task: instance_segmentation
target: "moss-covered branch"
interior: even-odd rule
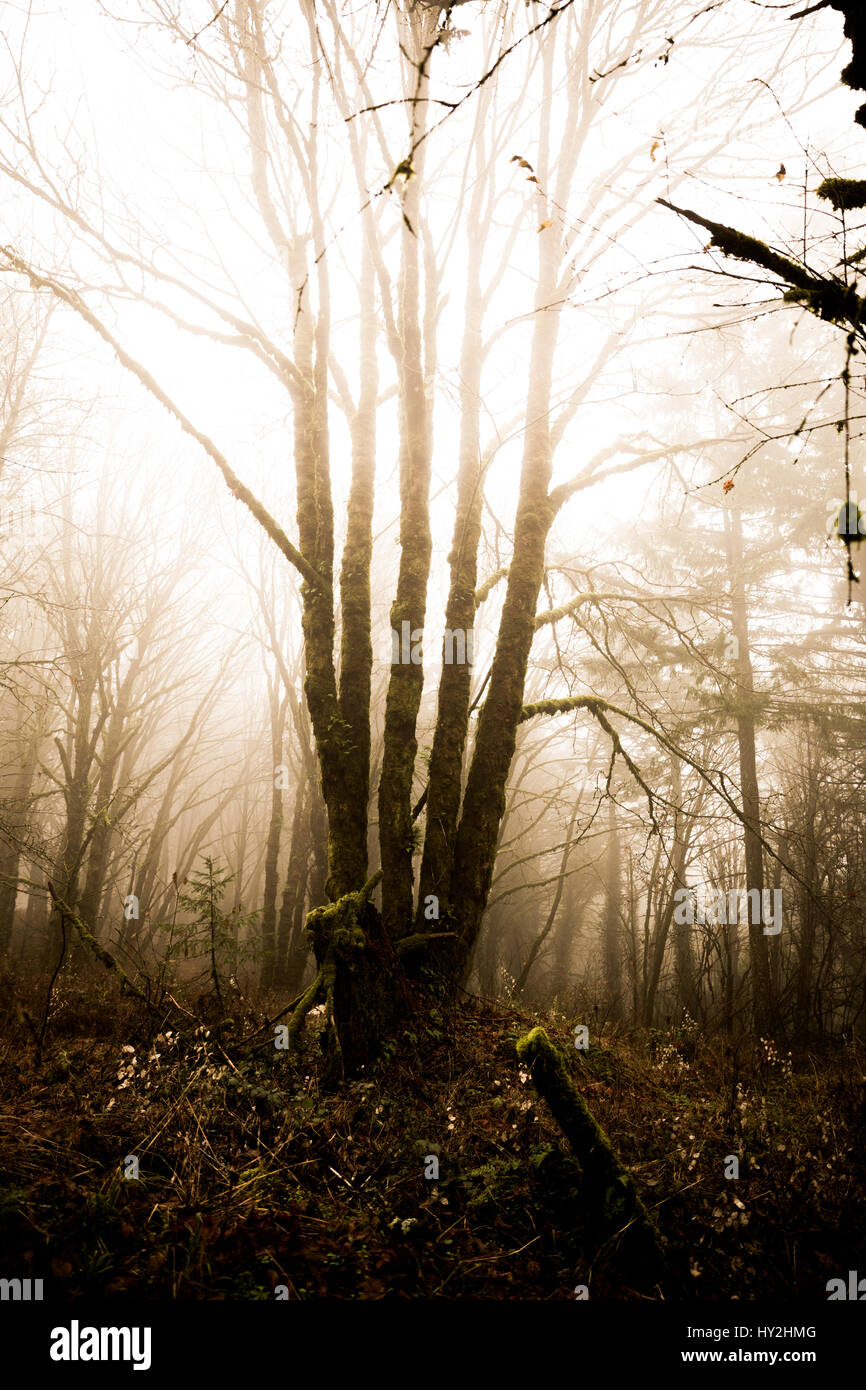
[[[358,902],[361,904],[369,902],[374,891],[381,881],[383,876],[383,871],[379,868],[364,885],[357,895]]]
[[[709,231],[711,235],[711,244],[727,256],[759,266],[777,277],[787,288],[784,297],[803,304],[820,318],[837,324],[852,325],[859,330],[865,316],[866,304],[853,287],[830,275],[816,276],[795,261],[773,250],[760,240],[728,226],[706,218],[694,211],[674,204],[663,198],[658,198],[659,204]]]
[[[426,949],[431,941],[443,938],[456,938],[456,932],[419,932],[399,939],[395,944],[395,949],[402,957]]]
[[[520,722],[542,715],[554,715],[580,709],[589,710],[613,740],[615,749],[623,758],[633,775],[649,797],[650,813],[653,817],[653,802],[652,795],[635,765],[625,751],[619,738],[605,714],[611,714],[624,718],[654,738],[664,749],[690,767],[715,794],[720,796],[731,813],[745,826],[746,820],[736,798],[725,788],[726,774],[718,770],[718,781],[696,760],[664,733],[646,720],[599,697],[585,695],[539,701],[522,707]],[[781,858],[769,841],[762,837],[762,845],[767,854],[779,863],[792,878],[808,890],[808,886],[795,868]]]
[[[578,595],[567,603],[558,607],[544,611],[536,615],[535,622],[536,631],[546,625],[553,624],[574,613],[583,605],[598,602],[601,598],[622,597],[618,595],[602,595],[591,592],[586,592]]]
[[[523,707],[519,722],[541,715],[549,715],[587,708],[611,739],[615,754],[621,757],[632,775],[647,796],[649,814],[656,831],[658,827],[655,817],[653,792],[641,774],[639,769],[624,747],[618,733],[606,717],[604,711],[609,710],[616,713],[625,713],[601,699],[591,696],[580,696],[561,699],[543,700]],[[651,726],[645,726],[652,732]]]
[[[536,1027],[517,1041],[516,1049],[519,1061],[529,1068],[534,1086],[547,1105],[582,1166],[586,1185],[586,1196],[600,1214],[603,1224],[613,1231],[651,1280],[663,1268],[664,1258],[658,1233],[638,1195],[630,1175],[620,1162],[608,1139],[591,1114],[568,1073],[563,1059],[542,1027]]]
[[[819,185],[816,191],[818,196],[830,202],[836,211],[848,211],[866,206],[866,180],[859,180],[843,178],[828,178]]]
[[[313,982],[300,998],[293,1012],[288,1025],[287,1038],[290,1049],[294,1047],[307,1016],[318,1000],[320,991],[323,985],[323,974],[321,969]]]
[[[494,588],[500,581],[509,575],[509,566],[502,566],[493,572],[482,584],[475,592],[474,599],[475,608],[480,607],[486,600]]]
[[[610,603],[633,604],[644,608],[656,603],[675,604],[688,604],[692,601],[684,594],[670,593],[655,593],[651,595],[632,594],[620,591],[586,591],[576,595],[566,603],[558,607],[542,611],[536,615],[535,624],[537,630],[547,625],[553,624],[575,613],[581,607],[592,604]]]
[[[51,900],[62,919],[73,927],[82,941],[106,969],[118,976],[123,991],[135,997],[151,1011],[155,1012],[154,1007],[148,998],[130,979],[113,955],[98,942],[88,927],[68,905],[58,897],[50,881],[48,887]]]

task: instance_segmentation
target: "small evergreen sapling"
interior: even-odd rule
[[[238,911],[226,915],[222,904],[226,890],[236,876],[219,867],[211,857],[204,856],[202,868],[189,874],[186,892],[177,892],[177,907],[192,919],[177,926],[173,924],[168,953],[176,958],[182,954],[184,958],[205,956],[209,962],[204,973],[209,979],[221,1011],[224,1006],[219,967],[227,965],[231,975],[242,952],[248,949],[238,947],[239,930],[259,916],[257,911],[242,915]]]

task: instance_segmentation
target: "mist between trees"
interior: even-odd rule
[[[761,8],[670,3],[438,4],[130,4],[11,18],[0,117],[2,195],[2,605],[0,951],[9,978],[109,970],[148,1003],[213,996],[219,1008],[262,991],[288,1005],[292,1040],[322,1005],[335,1072],[357,1073],[407,1019],[468,992],[642,1027],[685,1011],[705,1029],[811,1039],[863,1036],[865,996],[862,601],[831,519],[862,480],[860,334],[822,303],[793,305],[778,275],[730,258],[708,218],[728,217],[818,276],[858,261],[857,215],[816,194],[854,142],[838,15],[826,9],[790,25]],[[722,900],[784,901],[784,913],[683,922],[679,907],[696,881]]]

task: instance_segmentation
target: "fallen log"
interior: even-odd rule
[[[610,1245],[625,1276],[631,1280],[639,1277],[641,1283],[654,1284],[665,1270],[665,1259],[658,1231],[640,1199],[631,1176],[620,1162],[606,1135],[591,1114],[567,1070],[564,1060],[541,1027],[536,1027],[517,1041],[517,1058],[529,1069],[533,1085],[547,1105],[579,1162],[584,1174],[583,1196],[588,1223],[595,1226],[605,1246]]]

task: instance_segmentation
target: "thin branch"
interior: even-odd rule
[[[0,251],[12,268],[27,277],[33,289],[47,290],[71,308],[111,347],[119,361],[177,421],[183,431],[195,439],[216,465],[225,480],[230,492],[244,504],[283,554],[301,574],[308,584],[316,588],[327,588],[327,582],[293,545],[276,521],[263,505],[236,475],[221,452],[210,438],[197,429],[159,385],[146,368],[127,352],[75,291],[48,277],[40,275],[9,247],[3,247]]]

